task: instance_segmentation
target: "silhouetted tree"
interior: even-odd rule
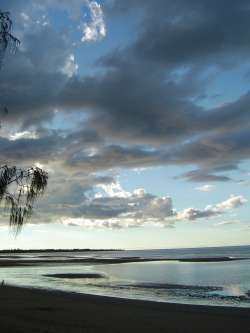
[[[33,205],[38,196],[42,195],[47,185],[48,175],[45,171],[37,167],[33,167],[26,169],[18,168],[15,166],[10,166],[6,165],[0,166],[0,202],[5,203],[5,209],[7,209],[9,216],[9,220],[10,226],[14,233],[17,235],[26,219],[27,219],[31,216]],[[11,34],[12,22],[9,13],[0,11],[0,70],[3,63],[4,56],[7,50],[14,53],[21,42]],[[8,113],[8,109],[4,107],[5,113]]]
[[[20,43],[19,39],[18,39],[11,34],[12,25],[12,21],[10,18],[10,13],[8,12],[4,12],[0,11],[0,68],[1,68],[3,61],[4,56],[7,49],[8,48],[10,52],[15,53],[16,50]]]

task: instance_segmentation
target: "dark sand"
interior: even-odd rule
[[[186,332],[193,333],[200,332],[204,333],[208,332],[211,333],[250,332],[250,309],[182,305],[128,300],[104,297],[55,292],[4,286],[0,288],[0,333],[15,333],[19,332],[28,333],[49,333],[56,332],[60,333],[91,332],[109,333],[128,332],[177,333]]]
[[[62,273],[57,274],[46,274],[43,276],[50,277],[66,279],[77,279],[81,278],[82,279],[99,279],[107,277],[103,274],[95,273]]]

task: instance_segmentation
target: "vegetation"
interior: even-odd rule
[[[72,249],[12,249],[0,250],[0,254],[7,253],[5,254],[12,253],[10,254],[27,253],[48,253],[53,252],[57,253],[66,252],[98,252],[118,251],[125,251],[122,249],[100,249],[78,248],[74,248]]]
[[[1,12],[0,10],[0,68],[2,65],[4,56],[7,49],[12,53],[16,53],[15,52],[20,43],[19,39],[18,39],[11,34],[12,25],[12,21],[10,18],[10,13],[8,12]]]
[[[47,185],[48,175],[45,171],[37,167],[33,167],[26,169],[18,168],[15,166],[2,165],[4,166],[0,166],[0,202],[4,203],[5,208],[8,212],[10,226],[14,233],[18,234],[25,220],[31,216],[32,211],[35,200],[43,193]],[[3,63],[4,56],[7,50],[14,54],[21,42],[11,34],[12,24],[9,12],[0,12],[0,70]],[[4,106],[6,114],[9,110]]]

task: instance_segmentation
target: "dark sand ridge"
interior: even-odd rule
[[[73,263],[78,264],[76,263],[82,264],[80,263],[89,264],[115,264],[124,263],[143,262],[166,261],[194,262],[219,262],[241,260],[249,260],[250,258],[242,258],[220,257],[216,257],[210,258],[212,257],[202,258],[173,258],[175,259],[167,258],[142,258],[138,257],[112,258],[74,258],[64,259],[66,258],[58,259],[47,259],[49,258],[43,259],[14,259],[10,256],[8,260],[6,257],[2,260],[0,256],[0,267],[25,266],[30,266],[46,264],[50,263],[57,264],[67,263],[71,264]]]
[[[89,279],[97,279],[106,278],[106,275],[97,273],[59,273],[55,274],[46,274],[42,276],[51,277],[59,278],[74,279],[84,278]]]
[[[250,310],[243,308],[234,308],[199,306],[161,303],[144,301],[130,300],[89,295],[72,294],[68,293],[5,286],[0,288],[0,333],[7,333],[97,333],[131,333],[135,332],[168,333],[214,333],[250,332]]]

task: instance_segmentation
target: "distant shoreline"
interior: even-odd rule
[[[90,248],[80,249],[75,248],[73,249],[8,249],[0,250],[0,254],[2,253],[6,254],[4,253],[47,253],[54,252],[52,253],[59,252],[57,253],[66,252],[99,252],[121,251],[126,251],[123,249],[88,249]]]
[[[7,267],[30,266],[34,266],[50,264],[98,264],[115,264],[132,263],[155,262],[161,262],[165,261],[167,262],[174,261],[194,263],[201,263],[224,262],[231,261],[250,260],[249,257],[238,258],[224,257],[219,257],[189,258],[148,258],[134,257],[130,257],[106,258],[72,258],[70,257],[66,259],[52,259],[48,256],[42,259],[17,259],[15,255],[14,260],[12,256],[5,256],[0,259],[0,267]]]
[[[3,253],[34,253],[59,252],[57,253],[64,252],[99,252],[97,251],[103,252],[108,251],[106,252],[113,251],[140,251],[138,252],[145,251],[162,251],[160,250],[176,251],[183,250],[181,251],[188,250],[203,250],[207,249],[209,250],[213,249],[234,248],[246,247],[250,247],[250,243],[246,245],[236,245],[214,246],[193,247],[177,248],[163,248],[141,249],[119,249],[121,248],[115,249],[106,249],[80,248],[74,248],[70,249],[68,248],[66,249],[58,248],[48,249],[50,248],[44,249],[18,249],[20,248],[12,249],[4,249],[0,250],[0,254]]]

